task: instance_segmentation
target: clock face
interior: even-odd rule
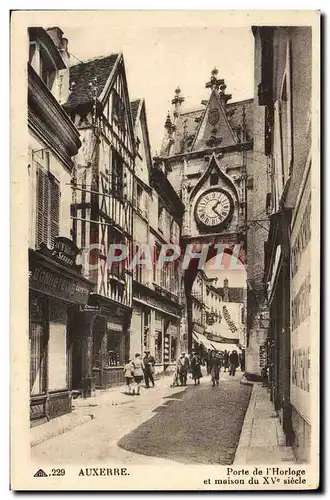
[[[232,213],[232,203],[230,197],[223,191],[219,189],[212,189],[202,194],[196,202],[195,213],[196,218],[199,223],[210,228],[214,228],[224,223]]]

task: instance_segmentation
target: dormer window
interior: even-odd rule
[[[41,47],[40,49],[40,76],[44,83],[45,83],[49,90],[53,90],[52,89],[56,75],[56,69],[54,64],[46,52]]]

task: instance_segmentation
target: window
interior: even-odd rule
[[[111,263],[111,265],[108,269],[108,279],[114,277],[120,280],[125,280],[125,261],[117,261]],[[111,244],[116,245],[125,245],[126,241],[124,236],[118,231],[116,231],[114,227],[108,225],[108,248]],[[120,249],[116,249],[114,253],[115,256],[120,255],[121,253]]]
[[[46,172],[40,165],[37,169],[37,190],[36,194],[37,198],[36,207],[37,205],[36,224],[36,245],[38,249],[42,242],[49,246],[53,246],[55,238],[59,235],[60,194],[59,183],[50,172]]]
[[[47,53],[41,48],[40,49],[40,75],[39,75],[50,91],[52,89],[56,75],[56,69],[54,64],[51,60]]]
[[[113,196],[121,198],[123,197],[123,160],[121,156],[113,148],[112,153],[112,192]]]
[[[155,359],[156,363],[162,363],[163,347],[162,336],[162,332],[160,331],[155,331]]]
[[[159,231],[164,232],[165,214],[165,210],[161,203],[159,203],[158,208],[158,227]]]
[[[125,107],[123,102],[116,90],[113,90],[113,95],[112,114],[112,118],[116,121],[118,125],[124,127],[125,125]]]
[[[145,311],[143,314],[143,319],[144,317],[143,324],[144,329],[143,334],[143,348],[146,349],[150,347],[149,344],[149,333],[150,317],[150,313],[149,311]]]
[[[141,283],[143,282],[143,264],[139,263],[138,262],[135,266],[134,273],[135,271],[135,280]],[[137,243],[135,246],[135,254],[133,255],[136,255],[139,250],[139,246]],[[143,254],[139,257],[143,258]],[[140,260],[139,258],[138,260]]]
[[[158,272],[157,266],[161,249],[161,246],[158,244],[156,244],[154,250],[154,254],[153,273],[153,281],[157,283],[158,283]]]
[[[29,334],[30,338],[30,391],[32,395],[44,394],[46,387],[46,367],[47,351],[47,301],[38,296],[30,298],[30,330]]]
[[[173,364],[176,360],[177,344],[177,339],[173,337],[171,337],[171,361]]]

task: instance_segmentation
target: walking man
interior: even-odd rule
[[[150,354],[150,350],[145,350],[145,355],[143,359],[144,365],[144,375],[146,388],[150,388],[149,382],[151,382],[153,388],[155,386],[154,379],[154,373],[155,369],[154,368],[155,362],[155,358]]]
[[[233,350],[229,357],[229,375],[234,376],[237,368],[239,365],[239,360],[238,355],[236,350]]]
[[[216,384],[219,387],[220,369],[221,363],[221,359],[217,354],[215,351],[211,353],[210,364],[211,372],[210,370],[212,385],[214,388]]]
[[[179,378],[181,386],[186,386],[187,384],[187,377],[189,366],[189,361],[187,357],[186,356],[185,352],[182,352],[177,362],[178,371],[179,375]]]
[[[228,368],[229,366],[229,354],[227,350],[225,350],[223,356],[223,361],[224,371],[225,373]]]

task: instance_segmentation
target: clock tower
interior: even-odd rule
[[[193,244],[196,253],[203,243],[209,245],[208,261],[217,254],[218,245],[223,245],[228,253],[235,253],[239,247],[238,257],[247,269],[246,259],[248,232],[248,214],[253,204],[253,184],[247,174],[252,171],[257,160],[253,147],[253,131],[254,103],[253,99],[231,102],[232,96],[226,93],[226,85],[223,79],[218,78],[218,70],[214,67],[209,80],[205,85],[210,93],[208,99],[202,101],[199,109],[189,110],[182,107],[190,105],[182,95],[180,88],[176,89],[172,103],[174,107],[172,112],[167,115],[165,126],[165,132],[160,153],[154,160],[166,174],[173,187],[180,197],[185,207],[181,232],[181,244],[183,248],[189,244]],[[187,321],[186,346],[189,352],[192,347],[193,328],[191,291],[197,272],[196,262],[192,262],[190,268],[184,272],[183,279]]]

